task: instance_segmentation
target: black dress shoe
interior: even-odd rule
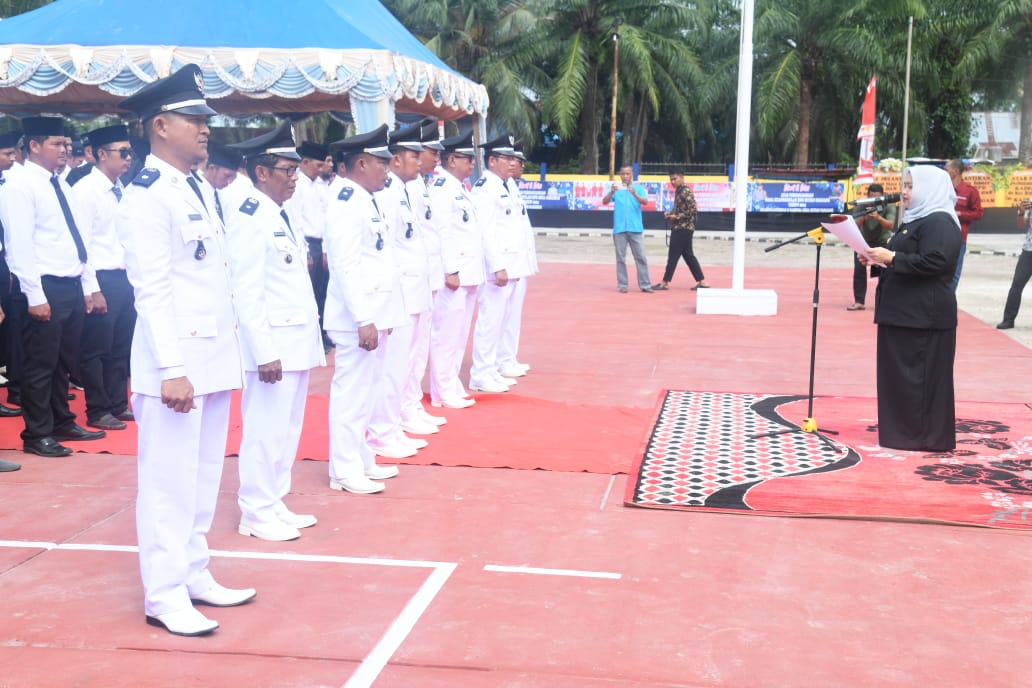
[[[109,413],[105,413],[105,414],[93,420],[87,420],[87,426],[104,430],[123,430],[127,427],[125,423],[119,420]]]
[[[76,399],[76,394],[72,392],[68,392],[67,395],[67,400],[72,400]]]
[[[19,470],[21,468],[20,464],[15,463],[0,459],[0,472],[11,472]]]
[[[21,402],[20,393],[11,392],[9,391],[7,398],[7,403],[13,405],[17,406],[21,406]]]
[[[125,422],[132,422],[136,420],[133,413],[131,409],[127,409],[117,414],[114,414],[114,417],[119,420]]]
[[[997,325],[996,328],[1001,330],[1010,329],[1014,328],[1014,320],[1004,320]]]
[[[71,449],[60,444],[52,437],[45,437],[40,439],[24,441],[23,448],[23,452],[50,458],[67,456],[73,453]]]
[[[14,408],[6,406],[0,403],[0,417],[14,417],[22,415],[22,410],[19,408]]]
[[[106,437],[106,433],[102,430],[94,431],[89,431],[75,424],[62,430],[55,430],[53,433],[53,438],[59,441],[76,441],[97,440]]]

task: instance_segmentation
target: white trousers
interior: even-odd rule
[[[386,331],[380,330],[378,347],[371,352],[360,348],[358,333],[334,331],[328,333],[335,345],[334,370],[331,385],[329,408],[329,432],[330,448],[329,475],[331,479],[353,479],[364,474],[366,469],[375,465],[375,456],[367,441],[366,436],[373,410],[382,389],[383,366],[389,337]]]
[[[422,380],[426,371],[429,357],[432,315],[432,311],[428,311],[412,316],[411,340],[406,377],[403,386],[401,398],[401,412],[403,420],[413,420],[418,418],[418,412],[423,408],[422,404],[423,396]]]
[[[515,289],[504,318],[502,332],[497,354],[497,362],[500,369],[512,368],[518,364],[518,354],[523,307],[528,285],[528,277],[516,279]]]
[[[180,611],[191,606],[190,597],[206,591],[214,581],[208,570],[209,554],[206,537],[212,523],[220,483],[228,430],[231,392],[225,391],[195,397],[196,408],[186,413],[177,413],[165,406],[159,398],[134,393],[132,403],[138,429],[138,492],[136,512],[140,565],[145,598],[145,614],[155,616]]]
[[[247,371],[245,378],[246,383],[242,397],[243,430],[238,462],[240,483],[238,494],[238,503],[243,517],[253,522],[267,524],[277,521],[276,511],[291,488],[291,473],[295,460],[301,434],[308,389],[309,371],[283,371],[282,380],[275,383],[262,383],[256,371]]]
[[[498,378],[498,351],[503,332],[503,324],[515,292],[516,281],[510,281],[501,287],[491,281],[481,285],[478,292],[478,306],[477,319],[474,334],[472,364],[470,372],[470,384],[476,386],[485,384]]]
[[[430,340],[430,392],[433,400],[461,398],[466,392],[459,378],[459,374],[476,304],[477,286],[461,286],[455,290],[443,288],[438,291],[433,310]]]
[[[396,443],[400,432],[402,404],[402,391],[408,372],[410,351],[412,340],[412,326],[407,324],[401,327],[393,327],[388,341],[381,340],[379,346],[385,346],[381,387],[381,392],[373,409],[368,430],[368,439],[373,445],[384,446]]]

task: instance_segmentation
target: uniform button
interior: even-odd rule
[[[197,335],[197,331],[195,330],[194,330],[190,332],[190,336],[195,336]]]

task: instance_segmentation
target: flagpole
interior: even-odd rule
[[[910,87],[911,65],[913,24],[913,17],[911,16],[908,22],[908,34],[906,64],[905,91],[902,144],[902,154],[901,156],[904,167],[906,168],[907,154]]]

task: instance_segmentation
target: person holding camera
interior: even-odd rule
[[[872,247],[886,247],[892,235],[897,215],[897,208],[895,204],[876,205],[873,210],[864,216],[860,228],[866,242]],[[865,304],[868,281],[868,268],[862,264],[858,255],[854,253],[853,260],[854,264],[853,285],[854,303],[846,308],[850,311],[860,311],[865,309]],[[883,185],[876,183],[868,185],[867,198],[875,198],[884,194]],[[872,265],[870,269],[870,277],[875,278],[879,276],[882,268]]]
[[[633,170],[631,166],[623,166],[619,172],[621,181],[612,183],[611,188],[601,201],[604,206],[614,202],[614,219],[613,238],[615,247],[618,291],[625,294],[628,290],[628,278],[625,260],[628,246],[630,246],[635,263],[638,285],[642,292],[649,293],[653,292],[649,275],[643,237],[642,207],[648,203],[647,193],[641,185],[633,184]]]
[[[1032,277],[1032,199],[1025,199],[1017,210],[1017,225],[1026,229],[1026,235],[1022,247],[1022,251],[1017,262],[1005,306],[1003,320],[997,325],[997,329],[1012,329],[1020,307],[1023,289]]]

